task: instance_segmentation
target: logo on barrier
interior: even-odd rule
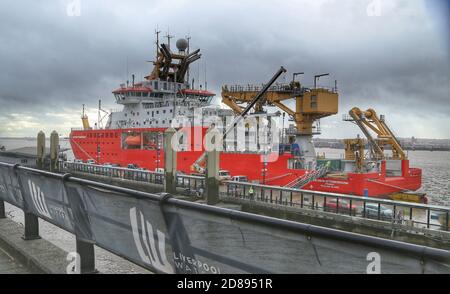
[[[42,215],[52,219],[51,215],[50,214],[46,203],[44,194],[41,190],[40,187],[33,182],[29,179],[28,184],[31,196],[34,206],[38,212]]]
[[[138,223],[138,213],[135,207],[130,209],[130,218],[133,236],[137,250],[142,261],[153,266],[154,268],[166,273],[174,273],[173,269],[166,256],[165,247],[165,234],[158,230],[156,230],[157,239],[155,236],[152,224],[145,219],[141,211],[139,211],[140,226]],[[141,234],[139,231],[139,226],[141,229]]]

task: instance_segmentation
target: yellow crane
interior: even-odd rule
[[[338,111],[338,95],[335,91],[322,88],[307,89],[301,87],[300,83],[294,81],[287,85],[276,85],[270,88],[260,101],[255,105],[255,112],[262,112],[265,105],[278,107],[292,117],[296,124],[297,132],[303,135],[313,135],[313,122],[324,117],[336,114]],[[260,89],[259,87],[250,85],[246,86],[222,86],[222,102],[231,108],[239,115],[244,108],[240,105],[250,103],[257,94]],[[295,109],[292,109],[285,104],[286,100],[295,99]]]
[[[256,113],[260,112],[264,112],[264,106],[273,106],[277,107],[288,114],[295,123],[296,132],[290,135],[289,141],[298,146],[299,153],[296,157],[293,165],[313,171],[316,167],[316,154],[312,140],[312,135],[320,133],[320,129],[313,123],[321,118],[336,114],[338,111],[338,100],[337,85],[332,89],[328,89],[321,87],[317,87],[317,80],[322,77],[330,74],[324,74],[316,75],[314,81],[314,87],[310,88],[302,87],[301,83],[295,81],[295,76],[304,73],[294,73],[291,84],[276,84],[269,89],[254,107]],[[246,86],[222,86],[222,102],[227,105],[238,114],[242,111],[244,105],[248,105],[257,94],[260,89],[259,86],[248,85]],[[287,102],[290,100],[295,103],[295,108],[289,107]]]
[[[402,148],[399,141],[390,129],[385,122],[384,117],[379,117],[374,109],[370,109],[363,111],[357,107],[353,107],[349,112],[351,118],[350,120],[356,123],[367,138],[369,142],[372,152],[377,159],[385,159],[384,150],[384,146],[390,145],[392,148],[393,159],[397,159],[401,160],[407,158],[406,154]],[[373,131],[377,136],[376,140],[372,135],[369,130]]]

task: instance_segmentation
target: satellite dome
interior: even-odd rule
[[[186,39],[182,38],[180,39],[178,39],[176,43],[176,46],[179,51],[185,51],[187,49],[188,45],[188,41]]]

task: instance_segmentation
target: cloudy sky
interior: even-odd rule
[[[105,109],[117,109],[110,92],[126,79],[127,65],[129,74],[135,73],[138,80],[152,69],[146,61],[154,58],[155,27],[179,38],[190,34],[192,47],[201,48],[203,55],[201,61],[192,67],[192,75],[204,83],[204,72],[206,68],[208,88],[219,94],[221,84],[264,82],[283,64],[290,72],[283,78],[289,82],[293,72],[302,71],[308,73],[300,79],[306,85],[312,85],[314,74],[330,72],[333,77],[321,79],[320,84],[332,84],[337,78],[340,94],[340,115],[322,120],[323,137],[333,138],[353,137],[359,131],[352,124],[341,121],[342,115],[354,106],[365,108],[372,107],[384,115],[397,134],[403,137],[450,138],[450,118],[449,6],[446,0],[304,0],[280,1],[270,0],[224,1],[204,0],[139,1],[63,0],[33,1],[1,0],[0,6],[0,136],[34,136],[41,129],[48,133],[55,128],[60,134],[67,135],[72,127],[80,127],[81,105],[87,104],[92,122],[96,117],[97,100],[102,99]]]

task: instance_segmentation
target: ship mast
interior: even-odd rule
[[[189,65],[202,57],[201,56],[199,48],[191,53],[189,49],[189,36],[188,39],[181,39],[177,40],[176,45],[179,51],[175,53],[170,49],[170,41],[174,36],[170,35],[168,31],[167,36],[166,34],[168,44],[163,43],[159,45],[159,37],[160,31],[156,30],[155,33],[157,38],[156,39],[157,53],[156,60],[153,61],[154,67],[150,75],[149,75],[144,78],[148,80],[159,79],[163,81],[170,81],[178,83],[186,83],[186,76],[189,77]]]
[[[156,38],[156,59],[158,59],[159,49],[159,34],[162,32],[157,30],[159,29],[157,29],[155,30]]]

